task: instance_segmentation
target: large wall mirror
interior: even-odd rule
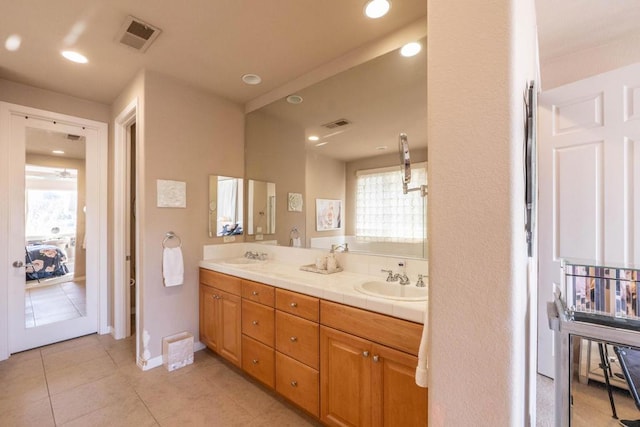
[[[214,175],[209,175],[209,217],[208,221],[209,231],[209,237],[239,235],[243,234],[243,179],[231,177]]]
[[[411,151],[413,186],[426,184],[427,155],[426,107],[427,103],[426,54],[424,49],[415,56],[404,58],[397,49],[338,74],[247,114],[245,141],[246,178],[272,182],[278,185],[277,222],[273,237],[282,245],[290,245],[292,233],[297,232],[305,247],[329,248],[331,244],[349,242],[349,250],[426,259],[426,199],[417,192],[406,195],[393,206],[381,201],[377,209],[363,210],[362,200],[374,198],[389,190],[402,192],[402,179],[398,150],[398,137],[401,132],[407,134]],[[317,225],[316,210],[319,200],[340,201],[342,216],[339,228],[327,229]],[[293,208],[287,204],[290,194],[303,194],[302,210]],[[363,185],[374,182],[374,190],[363,190]],[[408,221],[414,221],[419,227],[407,226]],[[422,47],[426,46],[426,40],[421,40]]]
[[[253,180],[248,180],[247,200],[248,210],[248,235],[274,234],[276,231],[276,183]]]

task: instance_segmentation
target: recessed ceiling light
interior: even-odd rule
[[[293,104],[299,104],[303,102],[303,98],[299,95],[289,95],[286,99],[288,103]]]
[[[61,150],[52,150],[52,153],[55,154],[64,154],[65,152]]]
[[[19,35],[13,34],[8,37],[5,42],[5,48],[9,51],[16,51],[20,48],[21,42],[21,38]]]
[[[319,137],[314,135],[310,136],[308,138],[309,141],[318,141],[319,139]]]
[[[250,85],[255,85],[260,84],[262,80],[261,77],[256,74],[244,74],[242,77],[242,81],[247,84]]]
[[[323,141],[325,142],[320,142],[316,144],[315,143],[315,147],[320,147],[325,145],[328,144],[328,141]]]
[[[375,19],[379,18],[387,14],[391,6],[391,2],[387,0],[370,0],[365,4],[364,11],[365,15],[370,18]]]
[[[84,63],[88,63],[88,59],[83,55],[75,51],[67,50],[61,52],[62,56],[69,60],[73,62],[84,64]]]
[[[416,42],[406,43],[401,49],[400,52],[402,56],[409,57],[417,55],[421,50],[421,46],[420,43]]]

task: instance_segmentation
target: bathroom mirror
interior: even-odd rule
[[[209,237],[220,236],[240,235],[243,234],[243,190],[243,179],[231,177],[214,175],[209,175],[209,196],[208,215]]]
[[[427,162],[427,138],[426,119],[427,91],[426,40],[422,39],[423,51],[412,57],[402,57],[397,49],[296,92],[298,98],[286,97],[247,114],[245,133],[246,178],[265,180],[276,183],[279,191],[277,230],[274,237],[280,245],[290,245],[292,230],[297,229],[305,247],[329,248],[332,243],[357,240],[356,207],[357,175],[369,170],[389,168],[399,174],[395,188],[402,192],[402,177],[398,161],[398,139],[400,133],[406,133],[411,143],[411,160],[414,165]],[[416,258],[426,258],[427,237],[425,231],[422,235],[407,237],[399,233],[378,239],[370,238],[362,245],[349,245],[349,250],[369,253]],[[317,199],[342,200],[344,216],[340,229],[317,230],[315,212]],[[398,228],[393,224],[402,224],[402,219],[391,219],[390,213],[375,220],[391,234]],[[303,194],[303,212],[287,209],[288,194]],[[426,231],[426,196],[412,208],[412,215],[421,219]],[[410,239],[415,250],[407,251],[399,241]],[[427,184],[417,181],[419,173],[415,171],[413,185]]]
[[[276,183],[253,180],[248,180],[248,204],[247,208],[248,212],[248,234],[253,235],[274,234],[276,231]]]

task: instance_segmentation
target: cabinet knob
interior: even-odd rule
[[[258,325],[259,323],[259,321],[257,320],[253,320],[252,323],[254,325]]]
[[[258,296],[259,294],[259,292],[257,291],[252,291],[252,295],[254,296]]]
[[[373,359],[373,362],[379,362],[379,355],[374,355],[372,359]]]
[[[290,383],[292,387],[297,387],[298,384],[297,381],[293,380],[294,381],[290,381],[292,382]]]
[[[293,303],[290,303],[290,306],[293,308],[295,308],[299,305],[295,302],[291,302]]]
[[[252,362],[255,366],[257,364],[260,362],[256,359],[253,359]]]
[[[297,337],[293,336],[291,336],[290,339],[291,342],[295,342],[297,341]]]
[[[367,357],[369,357],[369,351],[366,351],[366,350],[362,352],[362,356],[366,358]]]

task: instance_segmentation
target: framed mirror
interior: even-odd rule
[[[209,196],[208,215],[209,237],[239,235],[243,234],[244,227],[243,220],[243,179],[232,177],[213,175],[209,175]]]
[[[276,183],[253,180],[248,180],[248,235],[274,234],[276,231]]]
[[[417,192],[397,200],[396,205],[411,204],[409,216],[420,224],[419,229],[407,227],[405,217],[397,216],[398,208],[390,207],[372,217],[358,207],[359,177],[376,172],[397,173],[398,177],[389,177],[390,186],[402,194],[403,181],[398,158],[398,140],[400,133],[405,133],[410,141],[412,165],[424,165],[422,174],[414,170],[412,186],[426,185],[427,138],[426,119],[427,92],[426,73],[426,55],[424,51],[412,57],[404,57],[394,50],[315,84],[249,113],[246,118],[245,147],[245,169],[247,178],[267,180],[277,184],[281,199],[279,206],[286,206],[286,194],[303,193],[303,212],[293,212],[278,206],[277,230],[275,237],[280,245],[290,245],[292,229],[298,230],[304,247],[330,248],[332,244],[348,243],[349,250],[373,254],[425,259],[427,255],[426,214],[427,198],[421,198]],[[342,201],[343,215],[341,228],[317,230],[316,200]],[[378,228],[371,233],[362,233],[370,225]],[[418,230],[418,234],[408,235],[404,228]],[[367,226],[362,220],[366,215],[370,219]],[[409,202],[416,195],[421,200]]]

